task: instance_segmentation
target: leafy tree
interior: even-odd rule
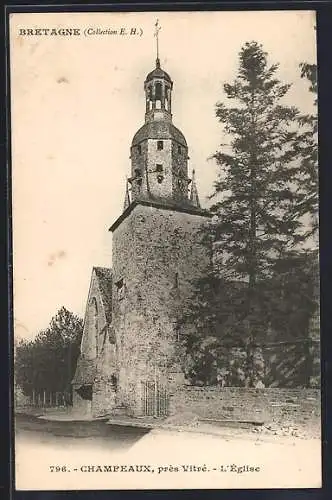
[[[82,319],[62,307],[52,319],[48,328],[40,332],[33,341],[21,341],[16,348],[15,367],[16,383],[20,385],[26,394],[31,394],[33,389],[38,392],[45,390],[62,392],[70,390],[70,384],[74,374],[79,351],[83,328],[83,323]]]
[[[252,385],[263,376],[263,365],[255,347],[264,339],[271,324],[280,331],[285,325],[280,324],[282,318],[292,313],[292,328],[295,324],[298,332],[300,321],[295,309],[301,301],[301,313],[305,308],[307,291],[299,287],[300,299],[296,298],[295,287],[305,282],[300,266],[308,255],[300,252],[301,244],[307,237],[300,208],[303,201],[302,149],[298,128],[300,113],[295,107],[285,105],[283,99],[291,86],[277,79],[278,64],[270,65],[261,45],[251,41],[240,50],[238,74],[234,82],[224,84],[224,91],[231,104],[217,103],[216,115],[222,125],[227,142],[213,156],[219,167],[219,174],[214,186],[211,225],[202,239],[213,247],[213,265],[209,276],[197,284],[197,290],[184,313],[183,320],[187,325],[192,323],[192,330],[186,340],[187,360],[192,355],[194,346],[204,345],[206,338],[212,335],[223,346],[238,346],[247,353],[243,365],[245,372],[245,385]],[[210,372],[211,381],[216,377]],[[287,307],[287,299],[293,301]],[[291,268],[300,272],[291,272]]]

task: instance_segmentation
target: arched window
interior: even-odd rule
[[[162,84],[159,82],[158,81],[155,85],[155,95],[156,105],[156,109],[161,109],[162,97]]]
[[[162,84],[159,82],[158,81],[155,85],[155,96],[156,100],[161,100],[162,98]]]
[[[147,112],[151,110],[152,110],[153,106],[153,94],[152,85],[149,85],[146,89],[146,110]]]

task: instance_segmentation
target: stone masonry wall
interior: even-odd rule
[[[104,343],[101,348],[99,356],[96,363],[96,375],[93,386],[92,409],[93,416],[102,416],[110,413],[117,403],[115,383],[113,377],[117,376],[116,363],[116,345],[109,342],[109,332],[105,332],[105,336]]]
[[[110,379],[106,377],[101,377],[95,381],[93,386],[92,409],[92,417],[98,417],[110,414],[110,413],[116,404],[116,395],[115,390]]]
[[[96,368],[96,381],[91,380],[91,376],[88,377],[88,385],[93,385],[93,391],[92,402],[84,399],[76,392],[87,380],[84,380],[84,373],[79,383],[73,385],[73,406],[75,411],[83,413],[91,413],[95,416],[99,415],[111,410],[115,403],[114,394],[110,391],[111,385],[109,382],[109,378],[116,373],[115,349],[115,345],[110,344],[105,311],[97,278],[93,270],[91,281],[85,316],[80,356],[87,360],[91,360]],[[96,301],[97,309],[97,315],[95,319],[95,310],[94,301]]]
[[[172,198],[172,176],[171,153],[172,141],[164,139],[163,141],[163,150],[157,150],[157,144],[158,140],[154,139],[147,139],[148,146],[146,160],[147,164],[149,189],[154,196]],[[163,176],[163,181],[158,184],[158,174],[156,171],[156,165],[161,163],[163,170],[162,174]]]
[[[141,142],[139,147],[135,145],[131,149],[132,171],[131,175],[135,178],[135,171],[140,170],[142,177],[142,183],[140,187],[135,180],[132,184],[132,195],[134,200],[139,196],[147,195],[147,187],[153,196],[172,200],[185,197],[188,186],[188,183],[184,182],[184,188],[180,188],[178,184],[179,175],[185,179],[187,178],[188,151],[187,147],[179,144],[175,141],[170,139],[148,139]],[[162,165],[163,171],[158,174],[156,168],[157,163]],[[161,140],[163,144],[163,148],[159,150],[156,144]],[[158,183],[158,175],[164,176],[162,182]]]
[[[260,389],[203,387],[184,386],[170,397],[170,414],[174,415],[189,412],[194,414],[203,419],[255,421],[261,421],[267,423],[271,422],[283,424],[290,422],[297,422],[316,427],[320,427],[320,391],[315,389],[280,389],[276,388]]]
[[[187,176],[188,168],[188,150],[189,149],[174,141],[172,143],[171,159],[173,175],[172,178],[172,191],[174,199],[182,199],[185,197],[188,190]],[[183,179],[183,185],[179,184],[179,179]]]
[[[74,385],[73,390],[73,408],[74,412],[79,414],[82,415],[91,415],[92,409],[92,404],[91,400],[87,400],[82,398],[76,391]]]
[[[208,262],[208,257],[197,238],[196,232],[206,220],[205,216],[188,214],[166,209],[138,205],[115,230],[113,236],[113,273],[114,279],[113,312],[113,326],[117,336],[119,387],[119,393],[125,403],[135,409],[136,414],[142,411],[139,394],[141,381],[162,377],[168,370],[176,339],[175,323],[183,302],[191,292],[191,280],[199,277],[204,271]],[[122,279],[124,289],[120,294],[118,286]]]

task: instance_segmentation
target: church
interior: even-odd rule
[[[158,52],[155,67],[147,76],[144,83],[145,101],[145,121],[133,137],[130,149],[131,171],[126,183],[123,211],[110,227],[112,234],[112,268],[93,268],[87,300],[81,348],[75,375],[72,381],[74,410],[90,414],[94,417],[122,413],[131,416],[167,416],[169,395],[184,381],[177,355],[177,344],[183,332],[179,330],[178,323],[184,304],[193,291],[193,282],[204,274],[210,262],[210,256],[197,234],[209,220],[209,213],[201,208],[193,170],[191,179],[188,174],[188,146],[184,134],[173,124],[172,103],[173,81],[168,73],[161,67]]]

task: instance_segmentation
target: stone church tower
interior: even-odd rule
[[[136,132],[131,145],[131,173],[126,189],[124,211],[111,227],[113,235],[113,326],[116,333],[118,350],[118,389],[120,399],[137,414],[144,412],[144,403],[149,405],[149,386],[155,388],[157,382],[163,390],[169,390],[175,379],[179,380],[179,369],[176,362],[176,344],[181,333],[176,328],[185,300],[192,293],[192,281],[201,276],[208,263],[208,257],[197,233],[209,216],[200,206],[194,178],[188,178],[188,148],[185,136],[172,122],[172,97],[173,83],[170,77],[161,67],[157,58],[155,69],[148,74],[144,83],[145,99],[145,124]]]
[[[192,292],[194,280],[203,275],[209,263],[209,255],[201,243],[198,232],[209,219],[209,214],[201,208],[194,177],[188,178],[188,145],[182,132],[172,122],[172,99],[173,83],[170,76],[162,69],[158,57],[155,68],[148,74],[144,83],[145,101],[145,122],[134,136],[131,145],[131,172],[126,184],[123,212],[112,225],[112,248],[111,295],[108,301],[111,306],[111,319],[103,330],[108,332],[106,342],[102,342],[103,348],[94,351],[95,370],[90,377],[93,414],[104,411],[112,414],[112,408],[122,406],[129,415],[167,415],[167,396],[183,379],[176,354],[176,346],[183,332],[178,330],[178,320],[181,316],[184,304]],[[74,389],[82,394],[82,388],[79,384],[84,385],[84,368],[75,380]],[[81,346],[94,342],[95,334],[90,334],[88,328]],[[102,290],[102,284],[95,271],[94,286]],[[83,367],[84,352],[79,361]],[[87,316],[85,324],[90,324]],[[88,300],[94,302],[92,295]]]

